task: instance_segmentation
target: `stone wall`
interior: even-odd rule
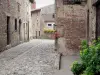
[[[21,40],[21,42],[28,41],[28,39],[30,36],[28,38],[28,34],[29,36],[31,32],[27,32],[28,30],[26,32],[25,28],[26,30],[26,25],[32,26],[31,25],[31,12],[30,14],[31,8],[31,3],[27,0],[0,0],[0,51],[4,50],[5,49],[10,48],[10,47],[18,45],[20,42]],[[10,41],[8,45],[7,43],[7,16],[10,17],[9,22],[9,41]],[[17,29],[15,29],[15,19],[17,19]],[[19,28],[19,22],[21,22],[21,26]]]
[[[86,35],[87,23],[87,8],[86,4],[82,4],[78,5],[79,4],[71,5],[63,5],[63,0],[56,0],[56,26],[57,24],[56,28],[60,36],[60,38],[58,40],[58,51],[62,53],[63,55],[67,55],[67,54],[71,55],[76,54],[79,52],[81,40],[86,39]]]
[[[95,34],[96,36],[96,7],[92,5],[98,0],[88,0],[87,6],[88,4],[89,16],[88,14],[89,18],[89,21],[88,19],[89,23],[89,42],[91,43],[92,40],[96,38]]]

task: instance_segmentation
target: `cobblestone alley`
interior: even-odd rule
[[[22,44],[17,46],[5,51],[0,54],[0,75],[53,75],[55,70],[59,68],[59,54],[54,51],[54,40],[32,40],[32,41],[25,43]]]

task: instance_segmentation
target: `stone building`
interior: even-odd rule
[[[33,38],[37,38],[43,36],[44,36],[44,28],[46,27],[47,29],[47,25],[50,24],[52,25],[48,27],[51,28],[55,27],[54,26],[54,20],[53,16],[55,12],[54,11],[54,4],[52,5],[46,6],[39,9],[32,10],[31,12],[32,16],[31,14],[32,18],[32,22],[33,30]]]
[[[31,39],[32,35],[31,30],[32,26],[31,28],[31,12],[30,14],[31,8],[31,4],[30,0],[0,0],[0,51],[4,50],[5,49],[9,48],[13,46],[15,46],[22,42],[29,41],[27,40]]]
[[[53,15],[54,14],[44,14],[42,15],[44,22],[44,27],[45,29],[49,29],[54,30],[55,21]]]
[[[56,22],[55,25],[56,23],[56,29],[60,37],[58,40],[58,51],[64,55],[70,54],[69,55],[77,54],[79,52],[81,40],[86,39],[87,35],[86,37],[87,33],[87,0],[55,0],[56,6],[55,5],[56,9],[56,14],[55,18]]]
[[[44,28],[47,28],[54,29],[55,20],[54,19],[55,8],[55,4],[51,4],[53,5],[44,6],[46,7],[41,8],[41,16],[43,19],[44,24]],[[49,25],[49,26],[48,27],[48,25]]]
[[[41,17],[40,12],[41,14],[41,9],[36,9],[32,11],[31,10],[32,20],[32,25],[33,31],[32,29],[33,33],[33,38],[37,38],[41,36],[41,28],[40,21]]]
[[[46,6],[42,8],[41,9],[41,21],[42,19],[41,25],[43,25],[43,33],[45,30],[54,30],[55,29],[54,24],[55,26],[55,21],[54,17],[55,11],[55,4],[51,4],[51,5]],[[53,37],[53,34],[51,33],[52,34],[44,33],[43,34],[43,36],[48,37],[50,39],[54,38]]]
[[[92,40],[97,39],[100,35],[100,22],[99,24],[100,20],[100,16],[99,18],[100,14],[100,1],[98,0],[88,0],[87,7],[88,5],[88,18],[89,16],[88,23],[89,21],[88,26],[88,38],[90,45],[92,41]]]

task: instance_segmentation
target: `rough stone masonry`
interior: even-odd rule
[[[20,41],[22,42],[27,41],[31,38],[29,37],[32,37],[31,31],[32,26],[31,28],[31,11],[30,13],[31,9],[31,4],[29,0],[0,0],[0,51],[1,51],[7,48],[18,45],[20,42]],[[28,30],[29,28],[30,30]]]
[[[86,7],[87,9],[86,3],[74,4],[65,4],[62,2],[66,0],[56,0],[56,28],[59,34],[60,34],[60,38],[58,40],[58,48],[59,52],[60,52],[64,55],[70,54],[69,55],[77,54],[78,51],[79,53],[79,51],[81,40],[86,39],[86,31],[87,27],[86,29],[87,23],[87,12]]]

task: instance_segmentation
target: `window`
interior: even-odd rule
[[[22,22],[20,18],[19,20],[19,24],[23,23]]]
[[[55,18],[55,14],[53,14],[52,17]]]
[[[17,30],[17,19],[15,19],[15,30]]]
[[[18,12],[20,12],[20,5],[21,4],[17,3],[18,7]]]
[[[81,2],[86,2],[88,0],[63,0],[63,3],[64,5],[69,4],[81,4]]]
[[[52,26],[52,24],[48,24],[48,26]]]
[[[40,30],[39,32],[39,37],[40,35]]]

